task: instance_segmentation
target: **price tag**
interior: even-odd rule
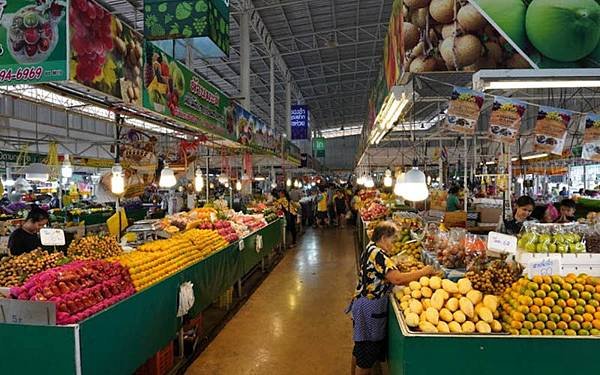
[[[56,304],[52,302],[27,301],[11,299],[0,299],[0,323],[17,324],[42,325],[56,325]]]
[[[65,241],[65,237],[63,229],[44,228],[40,230],[40,236],[41,242],[43,246],[64,246],[66,242]]]
[[[539,275],[542,276],[546,276],[559,275],[561,271],[561,257],[544,257],[542,258],[531,258],[527,263],[527,273],[530,277]]]
[[[263,239],[262,235],[257,235],[255,241],[255,249],[257,253],[261,253],[260,252],[263,248]]]
[[[243,251],[245,247],[245,244],[243,240],[241,240],[238,242],[239,250],[239,251]]]
[[[487,246],[489,250],[497,252],[504,253],[516,254],[517,250],[517,237],[495,232],[490,232],[488,236],[488,241]]]

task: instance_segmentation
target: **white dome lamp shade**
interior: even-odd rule
[[[41,163],[32,163],[24,169],[25,174],[25,178],[30,181],[37,181],[44,182],[48,181],[50,172],[48,166]]]
[[[170,188],[174,187],[177,183],[177,181],[173,170],[166,164],[165,165],[165,166],[161,172],[159,182],[159,187],[164,188]]]
[[[422,201],[428,198],[429,192],[426,181],[426,177],[424,173],[415,167],[405,174],[402,195],[406,200],[415,202]]]
[[[393,183],[392,173],[390,169],[389,168],[385,171],[385,175],[383,180],[385,188],[386,187],[392,187]]]
[[[122,167],[118,164],[112,167],[111,186],[111,192],[116,195],[122,195],[125,190],[125,184]]]
[[[71,164],[70,159],[68,154],[65,154],[61,169],[61,176],[64,178],[68,179],[72,177],[73,173],[73,169]]]
[[[238,180],[235,185],[235,187],[237,191],[241,191],[242,189],[242,184],[240,180]]]
[[[404,189],[405,173],[400,173],[397,177],[394,186],[394,194],[399,197],[403,197]]]
[[[204,186],[204,180],[202,170],[199,168],[198,168],[195,173],[194,182],[194,187],[196,192],[200,192],[203,190]]]
[[[367,176],[365,179],[364,186],[369,189],[374,187],[375,185],[373,178],[371,176]]]
[[[228,177],[225,173],[221,173],[217,178],[218,182],[224,185],[228,182],[229,178]]]
[[[292,180],[289,178],[287,178],[286,183],[286,185],[288,188],[292,186]]]
[[[365,178],[364,174],[360,176],[357,179],[357,184],[361,186],[363,186],[365,183]]]

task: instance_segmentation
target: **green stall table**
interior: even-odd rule
[[[390,296],[390,306],[388,318],[388,365],[390,375],[428,375],[435,374],[458,375],[531,375],[600,374],[600,363],[597,359],[600,348],[600,338],[590,337],[564,337],[493,335],[481,335],[475,334],[467,335],[410,333],[402,320],[399,308],[394,298]]]
[[[243,239],[244,245],[242,251],[238,241],[160,282],[135,294],[124,300],[75,325],[67,326],[37,326],[0,324],[0,340],[2,347],[0,354],[0,374],[117,374],[130,375],[149,358],[174,339],[181,325],[181,319],[177,317],[179,285],[190,280],[194,285],[195,303],[188,315],[193,318],[199,314],[274,250],[282,242],[282,220],[277,220]],[[257,251],[255,244],[258,235],[262,236],[263,247]]]

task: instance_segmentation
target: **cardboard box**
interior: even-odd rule
[[[498,223],[502,214],[502,210],[499,206],[498,208],[481,207],[476,209],[480,214],[480,223]]]

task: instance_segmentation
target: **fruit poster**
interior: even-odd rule
[[[39,83],[57,81],[63,81],[68,78],[67,35],[66,21],[67,17],[66,1],[52,0],[15,0],[7,1],[0,1],[0,85]]]
[[[268,127],[264,121],[238,104],[234,105],[234,120],[238,142],[244,145],[253,145],[262,148],[267,148],[269,134],[273,135],[273,131]]]
[[[144,78],[143,106],[148,109],[210,132],[232,139],[234,138],[233,122],[228,120],[228,108],[231,102],[222,92],[195,74],[164,51],[150,42],[146,42]]]
[[[582,154],[582,158],[587,160],[600,161],[600,115],[592,113],[589,113],[585,118],[585,130],[584,137]]]
[[[100,92],[121,100],[126,104],[142,105],[142,86],[143,46],[141,36],[97,3],[90,0],[72,0],[69,7],[70,53],[70,80]]]
[[[514,144],[518,136],[523,116],[526,110],[526,103],[518,100],[497,96],[494,99],[491,115],[489,120],[490,124],[489,133],[492,140],[508,144]]]
[[[567,130],[572,118],[572,112],[567,110],[552,107],[540,106],[534,131],[534,151],[545,152],[561,155],[563,150],[565,141],[567,134]]]
[[[537,68],[591,68],[600,66],[600,3],[595,0],[531,0],[527,1],[519,0],[469,0],[492,24],[495,28],[503,33],[512,46],[523,51]]]
[[[465,134],[474,134],[476,129],[481,110],[484,100],[484,94],[467,88],[459,87],[454,87],[448,109],[445,125],[450,130]]]
[[[144,7],[144,34],[147,40],[188,39],[195,48],[207,57],[224,57],[228,55],[229,49],[229,0],[192,0],[188,1],[170,0],[146,0]]]

